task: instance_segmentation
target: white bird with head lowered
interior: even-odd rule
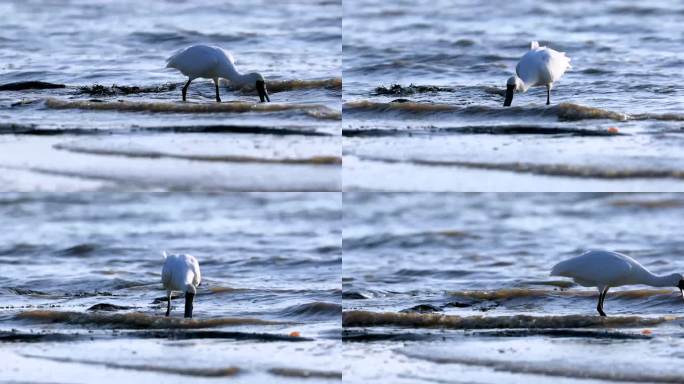
[[[176,291],[185,293],[185,318],[192,318],[193,306],[193,302],[197,287],[201,284],[201,277],[199,264],[196,258],[187,254],[176,254],[168,255],[164,252],[164,263],[162,271],[162,279],[163,286],[167,291],[168,304],[166,314],[167,318],[170,314],[171,306],[171,296],[172,292]]]
[[[618,286],[642,284],[657,287],[677,287],[684,298],[684,280],[681,274],[677,273],[659,276],[652,273],[634,259],[626,255],[615,252],[603,250],[589,250],[578,256],[561,262],[552,267],[551,276],[571,277],[577,284],[587,287],[596,287],[600,293],[598,301],[597,310],[601,316],[607,316],[603,310],[603,304],[609,288]]]
[[[199,44],[188,47],[176,53],[167,60],[167,68],[174,68],[178,70],[189,78],[182,90],[182,98],[185,102],[188,87],[193,80],[197,78],[206,78],[211,79],[215,82],[216,98],[217,103],[221,101],[219,94],[219,78],[227,79],[233,87],[240,88],[246,86],[253,86],[257,91],[260,98],[261,102],[270,101],[266,88],[264,77],[259,73],[252,73],[242,74],[237,70],[233,56],[228,52],[219,47],[204,45]]]
[[[537,41],[533,41],[530,46],[530,50],[521,58],[516,67],[516,75],[509,78],[507,82],[507,89],[505,95],[504,106],[510,106],[515,92],[526,92],[530,87],[539,86],[546,86],[547,90],[547,105],[550,105],[550,91],[554,82],[559,80],[570,66],[570,58],[567,57],[564,52],[559,52],[547,47],[541,47]]]

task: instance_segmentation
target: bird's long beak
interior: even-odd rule
[[[507,85],[507,88],[505,96],[505,100],[503,106],[506,107],[511,105],[514,93],[515,85]]]
[[[256,88],[260,98],[260,101],[263,102],[267,101],[270,102],[270,99],[265,86],[265,82],[259,79],[256,83]]]
[[[185,297],[185,318],[192,318],[193,306],[193,302],[195,294],[190,292],[186,292]]]

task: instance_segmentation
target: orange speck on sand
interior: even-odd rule
[[[652,331],[648,329],[646,329],[641,332],[644,335],[651,335],[652,333]]]
[[[289,336],[294,337],[299,337],[301,336],[300,332],[296,331],[294,331],[290,333]]]
[[[614,127],[609,127],[607,131],[612,134],[617,134],[619,132],[618,128]]]

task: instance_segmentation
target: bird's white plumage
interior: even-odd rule
[[[178,51],[167,60],[167,67],[177,69],[182,73],[191,79],[204,78],[215,79],[221,77],[228,77],[227,73],[237,73],[235,66],[235,61],[231,53],[219,47],[203,45],[194,45]]]
[[[576,257],[560,262],[552,268],[551,275],[569,277],[579,284],[588,287],[597,287],[601,290],[606,287],[616,287],[625,285],[642,284],[659,287],[676,286],[682,278],[679,274],[660,276],[655,275],[649,271],[636,260],[626,255],[615,252],[603,250],[590,250]]]
[[[530,46],[530,50],[521,58],[516,67],[516,74],[522,81],[522,85],[516,90],[524,92],[530,87],[539,86],[551,86],[562,77],[565,72],[570,68],[570,58],[567,57],[564,52],[559,52],[547,47],[540,46],[537,41],[533,41]]]
[[[165,289],[169,292],[175,291],[195,293],[201,281],[201,275],[198,261],[192,255],[184,254],[179,254],[167,255],[164,253],[165,259],[162,271],[162,282]]]

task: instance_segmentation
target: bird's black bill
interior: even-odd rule
[[[194,293],[186,292],[185,297],[185,318],[192,318],[193,306],[193,302],[195,294]]]
[[[505,96],[505,100],[503,106],[505,106],[506,107],[511,105],[513,97],[515,85],[508,85],[507,88]]]
[[[256,82],[256,88],[260,98],[260,101],[263,102],[267,101],[270,102],[270,99],[268,94],[266,90],[265,83],[265,82],[260,80]]]

